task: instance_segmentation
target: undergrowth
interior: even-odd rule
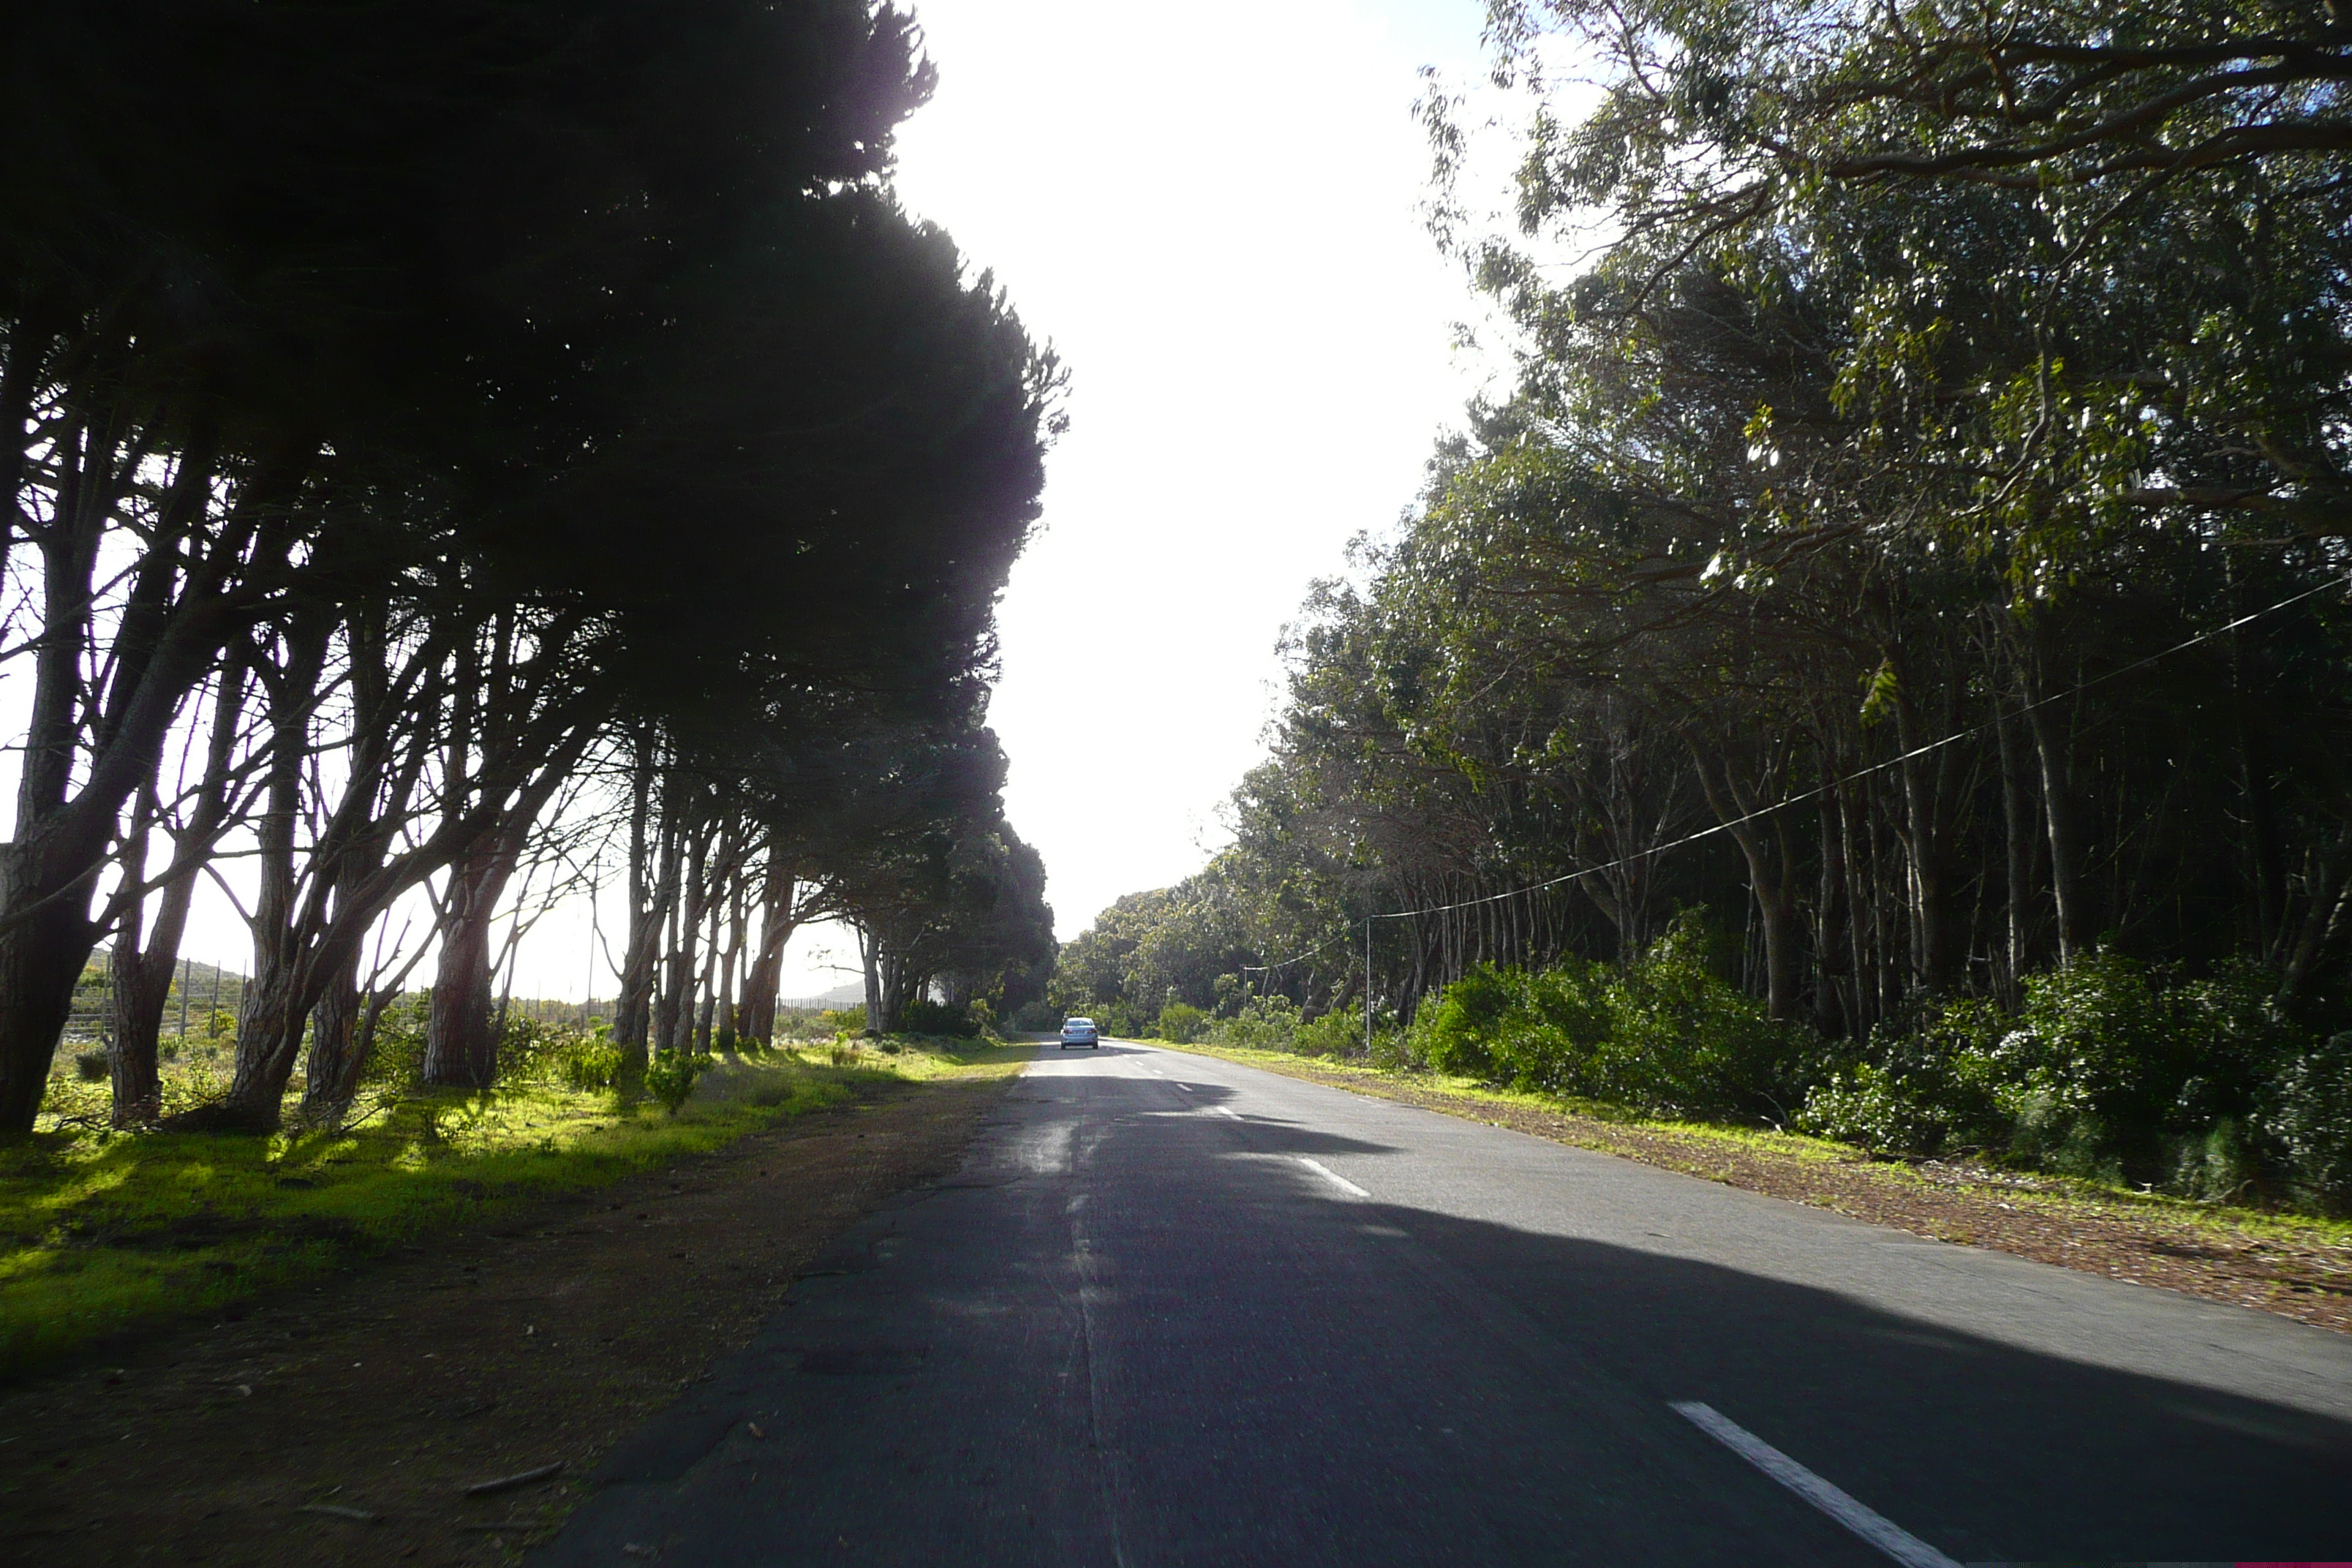
[[[383,1097],[344,1129],[286,1132],[273,1137],[169,1132],[111,1133],[53,1102],[46,1131],[0,1152],[0,1375],[21,1374],[100,1341],[178,1318],[232,1310],[236,1302],[448,1231],[476,1226],[528,1201],[604,1184],[727,1144],[747,1133],[892,1081],[1001,1076],[1015,1068],[1015,1047],[906,1038],[884,1049],[751,1051],[713,1059],[675,1116],[636,1092],[578,1081],[596,1078],[551,1060],[544,1077],[483,1094],[414,1091]]]

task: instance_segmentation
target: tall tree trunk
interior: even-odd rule
[[[2012,1008],[2018,1004],[2021,979],[2031,963],[2029,952],[2033,838],[2029,782],[2022,748],[2015,734],[2016,718],[1996,704],[1995,725],[2001,784],[2005,855],[2005,944],[1998,994],[2002,1005]]]
[[[866,927],[861,925],[856,928],[863,970],[867,1035],[873,1036],[884,1033],[886,1025],[878,940]]]
[[[312,1011],[310,1047],[306,1059],[302,1120],[315,1124],[334,1121],[356,1096],[364,1065],[359,1031],[362,1009],[358,972],[362,959],[356,950],[346,962],[336,966]]]
[[[1836,1037],[1854,1033],[1844,974],[1850,968],[1851,946],[1848,931],[1850,896],[1836,788],[1832,786],[1821,796],[1819,805],[1820,878],[1815,946],[1819,973],[1814,1012],[1814,1028],[1824,1037]],[[1825,778],[1835,771],[1834,758],[1823,752],[1820,766]]]
[[[681,906],[677,913],[677,934],[669,957],[667,979],[661,1000],[661,1041],[663,1049],[677,1053],[690,1049],[696,1020],[696,982],[700,931],[708,903],[707,873],[715,826],[697,821],[681,830],[688,836]]]
[[[151,1124],[161,1113],[158,1027],[176,955],[176,935],[170,952],[152,954],[142,948],[144,897],[129,897],[116,926],[110,963],[111,973],[110,1066],[111,1080],[111,1124],[119,1129]],[[127,889],[143,881],[155,804],[151,794],[143,791],[136,801],[121,855],[121,875]]]
[[[744,1035],[756,1044],[764,1045],[773,1038],[783,952],[795,925],[793,917],[795,879],[789,861],[772,841],[760,900],[761,923],[760,944],[744,983]]]
[[[519,861],[538,803],[518,808],[479,838],[472,850],[454,865],[438,929],[440,948],[428,1016],[423,1080],[428,1085],[487,1090],[494,1085],[498,1062],[499,1032],[494,1016],[490,932],[496,909]]]
[[[675,891],[676,864],[675,836],[666,816],[656,847],[649,832],[656,775],[656,741],[649,732],[641,731],[636,739],[632,771],[632,806],[628,879],[629,919],[615,1006],[614,1037],[624,1057],[624,1071],[641,1071],[646,1065],[650,1038],[660,937]]]
[[[2072,777],[2068,726],[2057,702],[2050,700],[2049,667],[2053,637],[2043,619],[2037,617],[2028,631],[2020,667],[2028,700],[2025,717],[2035,752],[2042,784],[2060,959],[2066,963],[2090,950],[2097,935],[2080,809]]]
[[[1704,795],[1741,851],[1748,869],[1750,889],[1762,943],[1769,1016],[1782,1022],[1795,1017],[1799,955],[1791,893],[1781,870],[1788,861],[1787,843],[1771,818],[1750,817],[1759,803],[1740,784],[1723,753],[1708,754],[1707,742],[1694,736],[1691,749]],[[1769,762],[1764,770],[1768,780],[1777,775],[1779,769]]]
[[[215,697],[204,774],[186,818],[174,837],[173,865],[162,887],[154,928],[142,951],[139,929],[144,900],[126,907],[114,949],[115,1072],[113,1118],[116,1126],[142,1124],[160,1115],[160,1073],[157,1061],[162,1022],[201,866],[196,856],[207,852],[226,816],[230,789],[230,766],[244,704],[246,672],[243,659],[233,658],[223,670]],[[152,790],[142,792],[135,813],[136,862],[142,869],[147,851],[147,826],[159,814]],[[126,855],[126,874],[135,879],[131,859]]]

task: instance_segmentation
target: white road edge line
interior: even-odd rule
[[[1244,1120],[1238,1113],[1223,1106],[1211,1106],[1206,1108],[1211,1112],[1221,1115],[1238,1121]]]
[[[1906,1568],[1962,1568],[1958,1563],[1912,1535],[1702,1402],[1670,1402],[1670,1407],[1796,1494]]]
[[[1297,1157],[1301,1165],[1348,1193],[1357,1197],[1369,1199],[1371,1195],[1369,1191],[1340,1176],[1315,1160],[1304,1157]]]

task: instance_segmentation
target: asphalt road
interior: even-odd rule
[[[1044,1051],[953,1180],[898,1201],[846,1237],[750,1348],[612,1455],[596,1494],[534,1561],[542,1564],[1025,1563],[1916,1563],[2352,1559],[2352,1341],[2280,1319],[1914,1237],[1519,1134],[1155,1047],[1112,1044],[1097,1053]]]

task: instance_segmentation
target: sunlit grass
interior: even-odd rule
[[[236,1302],[453,1229],[476,1226],[530,1199],[594,1187],[721,1145],[781,1120],[848,1100],[863,1086],[1009,1076],[1034,1047],[900,1039],[893,1049],[812,1046],[720,1058],[675,1118],[636,1096],[538,1082],[478,1097],[454,1091],[398,1096],[348,1128],[266,1137],[154,1132],[109,1135],[84,1121],[57,1125],[0,1152],[0,1374],[23,1372],[107,1337],[232,1307]],[[73,1085],[68,1117],[103,1112],[104,1084]]]

